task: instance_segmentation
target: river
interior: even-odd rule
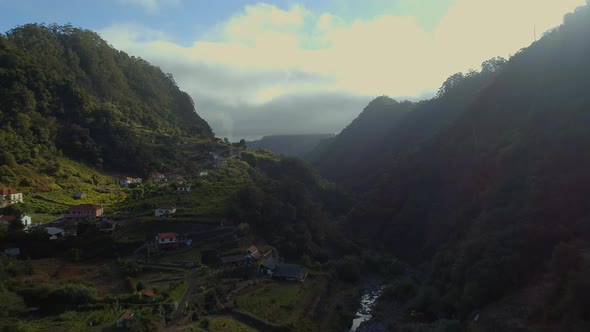
[[[387,331],[387,328],[382,323],[372,320],[372,313],[383,288],[382,282],[375,280],[371,280],[366,282],[365,288],[361,297],[360,306],[353,321],[349,332],[376,332]]]

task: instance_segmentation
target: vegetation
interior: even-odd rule
[[[443,85],[435,98],[418,103],[398,104],[381,96],[371,104],[384,104],[389,113],[378,115],[371,105],[321,153],[327,158],[314,161],[322,173],[346,187],[362,191],[363,195],[345,221],[347,233],[367,246],[384,250],[412,264],[424,264],[426,277],[406,309],[422,313],[422,323],[439,319],[468,320],[506,296],[533,286],[538,279],[561,270],[569,271],[549,282],[556,290],[554,296],[523,304],[533,312],[522,320],[524,325],[538,319],[545,324],[571,323],[560,329],[569,330],[578,325],[570,322],[588,322],[588,318],[573,293],[585,289],[584,276],[586,272],[584,255],[590,243],[587,226],[590,179],[587,171],[590,159],[579,153],[590,148],[590,132],[582,125],[588,122],[590,99],[583,87],[589,85],[590,44],[582,37],[590,31],[590,6],[583,6],[564,18],[564,24],[509,59],[494,58],[482,63],[482,70],[452,75]],[[373,124],[385,122],[389,127],[372,135]],[[403,104],[407,111],[394,120],[388,118]],[[413,295],[394,288],[394,297],[408,299]],[[347,166],[359,159],[362,166]],[[368,149],[362,144],[368,140],[373,140]],[[370,114],[376,118],[371,122],[367,120]],[[570,267],[564,269],[557,260]]]

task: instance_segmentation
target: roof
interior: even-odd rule
[[[124,177],[120,180],[127,181],[132,181],[136,180],[136,178],[128,177]]]
[[[245,261],[245,259],[244,255],[239,254],[241,255],[236,255],[221,257],[221,260],[223,264],[234,263],[238,262]]]
[[[97,210],[102,208],[102,207],[98,205],[88,204],[82,204],[74,206],[73,206],[68,209],[68,211],[80,211]]]
[[[267,259],[261,264],[261,265],[270,269],[273,270],[276,268],[279,263],[277,260],[272,257],[271,257]]]
[[[148,297],[152,297],[152,298],[156,296],[156,295],[153,289],[143,289],[141,292],[141,294]]]
[[[16,220],[16,216],[8,215],[0,215],[0,221],[4,221],[8,222]]]
[[[157,210],[175,210],[176,208],[176,207],[169,205],[162,205],[157,208]]]
[[[175,233],[159,233],[158,236],[161,239],[166,239],[173,238],[177,237],[177,234]]]
[[[300,278],[305,276],[305,269],[302,267],[298,265],[294,264],[286,264],[280,263],[282,264],[277,264],[275,271],[273,273],[273,277],[294,278]]]
[[[257,260],[263,257],[262,253],[254,246],[252,246],[246,250],[249,252],[252,258],[256,259]]]
[[[23,193],[15,189],[11,188],[2,188],[2,195],[9,195],[18,194]]]
[[[124,311],[118,318],[119,319],[130,319],[133,315],[133,311],[132,311],[128,309],[129,310]]]
[[[60,228],[54,227],[46,227],[45,230],[49,235],[56,235],[64,232],[64,230]]]

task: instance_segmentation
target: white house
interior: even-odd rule
[[[165,216],[169,216],[175,213],[176,211],[176,207],[168,205],[163,205],[154,210],[154,214],[156,217]]]
[[[179,185],[176,190],[178,192],[190,192],[191,190],[191,185],[189,184],[185,184],[187,185]]]
[[[208,175],[208,171],[201,171],[199,174],[200,177],[204,177]]]
[[[141,178],[123,177],[119,182],[121,185],[127,187],[132,184],[138,184],[142,182],[142,180]]]
[[[0,199],[1,199],[0,203],[0,207],[3,207],[11,204],[18,203],[23,203],[23,194],[17,190],[10,188],[2,188],[1,191]]]
[[[151,179],[156,183],[163,183],[168,181],[167,176],[161,173],[155,172],[151,174]]]
[[[0,215],[0,225],[7,225],[11,222],[17,219],[15,216],[7,215]],[[21,218],[21,221],[25,229],[27,229],[31,226],[32,222],[32,221],[31,217],[25,214],[23,214]]]

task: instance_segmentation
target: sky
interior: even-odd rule
[[[479,68],[482,62],[494,56],[508,57],[530,44],[544,32],[561,24],[563,15],[584,4],[585,0],[270,0],[262,1],[224,0],[0,0],[0,31],[5,32],[16,26],[32,22],[67,24],[96,31],[114,47],[147,60],[173,75],[179,87],[194,98],[197,111],[212,127],[218,137],[227,137],[233,141],[277,134],[337,133],[353,120],[374,97],[384,95],[400,99],[420,100],[432,96],[449,75]]]

